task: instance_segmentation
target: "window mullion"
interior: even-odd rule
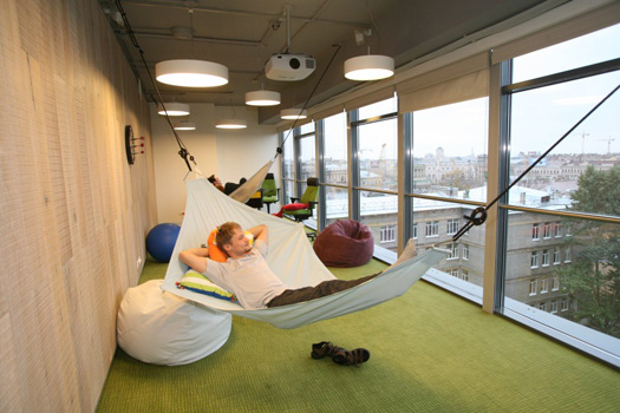
[[[502,154],[505,147],[503,143],[507,132],[509,110],[506,106],[507,102],[501,92],[501,87],[509,82],[509,67],[504,63],[494,65],[490,67],[488,149],[487,182],[487,199],[494,199],[500,192],[503,186],[503,177],[502,172],[504,168]],[[486,223],[484,251],[483,310],[488,313],[492,313],[500,309],[503,298],[503,277],[497,275],[503,274],[503,260],[505,245],[505,231],[498,229],[503,227],[499,221],[504,222],[503,212],[496,203],[488,212]]]
[[[316,138],[316,148],[317,168],[320,187],[323,186],[323,190],[319,190],[318,218],[317,225],[319,231],[323,230],[326,225],[326,211],[327,207],[326,202],[326,197],[324,184],[326,179],[324,155],[325,149],[325,120],[320,120],[315,124]]]
[[[349,211],[350,219],[358,221],[360,220],[360,202],[359,195],[360,191],[356,188],[360,187],[359,176],[359,137],[358,126],[351,126],[351,124],[357,121],[358,115],[358,111],[356,108],[355,110],[348,112],[348,136],[349,158]]]

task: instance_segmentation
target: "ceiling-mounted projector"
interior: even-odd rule
[[[316,63],[315,59],[307,55],[295,54],[275,54],[270,58],[265,67],[265,74],[268,79],[283,81],[296,81],[305,79],[316,69]]]

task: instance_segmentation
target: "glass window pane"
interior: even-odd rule
[[[429,194],[454,198],[486,201],[486,195],[488,123],[488,97],[413,112],[413,155],[412,172],[414,193]]]
[[[589,65],[602,62],[620,57],[620,24],[619,24],[580,37],[521,56],[514,59],[513,76],[513,82],[519,82]]]
[[[326,202],[326,226],[337,220],[346,220],[349,216],[349,208],[348,191],[349,190],[325,186],[321,186],[321,190],[325,192]]]
[[[620,315],[615,297],[620,293],[617,280],[620,266],[620,225],[587,220],[571,219],[527,212],[510,211],[509,218],[505,278],[505,292],[506,296],[519,302],[615,337],[620,337],[618,319]],[[530,236],[533,225],[537,224],[541,226],[548,223],[557,224],[570,229],[572,235],[534,240]],[[534,255],[538,258],[537,265],[532,265]]]
[[[315,132],[315,126],[314,122],[310,122],[310,123],[305,124],[300,127],[300,135],[306,135],[304,134]]]
[[[389,238],[382,238],[384,231],[392,231],[397,234],[398,213],[397,208],[398,196],[368,191],[363,191],[360,195],[360,221],[369,227],[373,235],[376,253],[378,248],[383,250],[386,254],[395,259],[397,255],[398,245],[397,237]]]
[[[387,114],[396,113],[397,111],[397,101],[395,97],[393,98],[387,99],[373,104],[362,107],[358,109],[358,119],[363,120],[372,118]]]
[[[285,199],[281,201],[282,205],[286,204],[291,203],[291,197],[296,197],[295,186],[295,181],[291,179],[285,179],[283,183],[284,191],[285,195]]]
[[[450,256],[434,266],[436,270],[480,287],[479,291],[482,291],[483,281],[484,252],[485,238],[485,225],[473,227],[456,241],[452,243],[451,238],[466,222],[463,215],[469,216],[475,207],[456,203],[443,202],[418,198],[413,198],[412,220],[414,238],[416,235],[416,246],[419,252],[440,243],[439,247],[451,251]]]
[[[334,184],[347,185],[348,181],[347,143],[347,133],[346,114],[345,112],[324,119],[324,133],[325,137],[324,148],[325,178],[325,182]]]
[[[615,192],[614,182],[601,177],[617,163],[617,153],[620,146],[620,116],[620,94],[616,94],[609,99],[521,180],[510,192],[510,203],[550,209],[562,209],[567,208],[579,211],[606,214],[617,214],[619,202],[608,203],[595,201],[605,199]],[[620,71],[515,94],[512,98],[511,149],[510,177],[512,181],[528,167],[620,82]],[[600,181],[602,186],[591,189],[597,191],[587,194],[578,190],[581,181]],[[541,227],[540,238],[556,237],[555,228],[550,228],[546,234]]]
[[[300,180],[305,183],[308,177],[317,177],[316,171],[315,152],[315,135],[308,135],[310,136],[305,136],[299,139],[299,146],[300,152],[299,156],[301,164],[301,175]]]
[[[380,121],[358,125],[359,146],[359,161],[360,169],[359,174],[360,186],[366,188],[390,190],[396,191],[398,187],[398,175],[397,160],[398,156],[397,133],[397,118],[390,118]]]

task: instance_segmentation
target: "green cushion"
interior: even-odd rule
[[[198,293],[229,301],[237,301],[234,295],[213,283],[205,276],[193,270],[189,270],[182,278],[181,281],[176,283],[177,288],[186,289]]]
[[[264,201],[262,202],[277,202],[277,196],[263,196],[262,200]]]
[[[309,209],[302,209],[298,210],[286,211],[283,213],[286,215],[305,215],[312,214],[312,211]]]

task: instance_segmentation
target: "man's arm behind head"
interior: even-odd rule
[[[254,236],[254,240],[261,240],[267,244],[268,244],[268,230],[267,226],[263,224],[264,225],[259,225],[249,229],[248,231]]]
[[[179,259],[185,264],[196,271],[203,273],[206,271],[207,266],[208,248],[194,248],[179,252]]]

